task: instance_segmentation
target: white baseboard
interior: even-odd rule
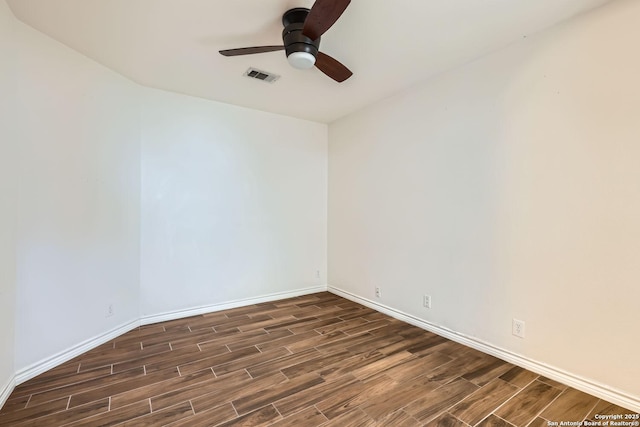
[[[128,323],[124,324],[109,331],[87,340],[68,349],[33,364],[18,371],[15,376],[15,385],[21,384],[39,375],[88,351],[138,327],[140,323],[137,319]]]
[[[327,291],[327,286],[324,285],[316,287],[306,288],[290,291],[265,295],[263,296],[231,301],[227,302],[174,311],[141,317],[141,325],[147,325],[157,323],[210,313],[235,308],[261,303],[273,301]]]
[[[15,376],[11,376],[5,385],[0,388],[0,409],[2,408],[13,391],[16,385]]]
[[[414,316],[329,285],[327,289],[330,292],[388,315],[451,340],[475,349],[554,380],[558,381],[569,386],[608,401],[636,412],[640,412],[640,398],[632,396],[614,388],[598,383],[563,370],[509,351],[480,340],[434,324]]]

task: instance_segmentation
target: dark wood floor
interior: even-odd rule
[[[201,426],[400,426],[548,426],[547,421],[580,421],[594,418],[595,414],[621,414],[629,411],[479,352],[328,293],[321,293],[270,303],[266,303],[142,327],[120,337],[17,387],[0,412],[0,426],[13,426]]]

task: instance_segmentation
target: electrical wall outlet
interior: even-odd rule
[[[381,291],[380,287],[375,287],[375,296],[378,298],[382,297],[381,296]]]
[[[431,309],[432,299],[431,301],[431,296],[425,294],[423,297],[423,306],[428,309]]]
[[[514,318],[513,320],[512,318],[512,333],[513,335],[521,338],[525,338],[525,322]]]
[[[106,317],[110,317],[114,315],[114,304],[112,303],[108,305]]]

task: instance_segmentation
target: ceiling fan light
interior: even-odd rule
[[[315,64],[316,60],[315,56],[310,53],[306,52],[293,52],[287,57],[288,61],[292,67],[299,69],[307,69],[312,68]]]

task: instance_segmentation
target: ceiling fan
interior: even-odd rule
[[[311,9],[303,8],[293,8],[284,13],[282,20],[284,27],[282,34],[284,44],[275,46],[261,46],[222,50],[218,52],[225,56],[238,56],[285,50],[288,61],[294,68],[305,69],[316,67],[329,77],[338,82],[342,82],[348,79],[353,74],[348,68],[332,57],[319,51],[321,36],[335,23],[350,4],[350,0],[316,0]]]

